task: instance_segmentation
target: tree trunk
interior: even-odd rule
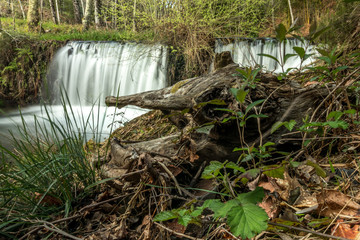
[[[19,4],[23,17],[24,20],[26,20],[26,16],[22,5],[21,0],[18,0]]]
[[[32,29],[38,26],[39,22],[39,4],[39,0],[29,0],[28,14],[28,18],[27,23],[29,27],[30,28]]]
[[[293,11],[292,10],[291,2],[292,1],[288,0],[289,9],[291,18],[291,25],[293,25],[294,21]]]
[[[82,15],[81,12],[80,8],[80,4],[79,0],[74,0],[72,1],[73,3],[74,13],[75,23],[80,24],[81,22]]]
[[[56,10],[56,14],[57,12],[56,17],[57,15],[57,21],[59,25],[61,23],[60,19],[59,6],[58,8],[59,3],[58,5],[58,0],[55,0]]]
[[[136,16],[136,5],[137,1],[135,0],[134,0],[133,13],[133,22],[132,31],[135,32],[136,32],[136,24],[135,20]]]
[[[95,22],[96,28],[99,28],[103,26],[104,24],[103,19],[102,21],[101,11],[102,3],[101,5],[101,0],[94,0],[94,12]]]
[[[54,3],[53,1],[55,0],[49,0],[49,2],[51,13],[52,19],[55,24],[58,24],[55,11]]]
[[[86,0],[86,5],[83,21],[83,30],[86,31],[89,29],[91,15],[92,3],[94,1],[90,0]]]

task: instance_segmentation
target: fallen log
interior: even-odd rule
[[[295,81],[280,82],[275,75],[268,73],[259,73],[255,88],[248,87],[244,89],[249,91],[243,104],[237,101],[230,89],[243,87],[246,80],[242,79],[236,70],[239,66],[232,64],[207,75],[185,80],[166,88],[133,95],[118,97],[106,97],[107,106],[116,106],[120,108],[127,105],[134,105],[144,108],[163,110],[179,128],[181,134],[139,143],[129,144],[122,147],[125,152],[130,148],[139,155],[143,153],[150,154],[158,161],[163,162],[167,165],[175,164],[178,160],[188,162],[195,169],[205,161],[216,160],[220,161],[237,159],[239,154],[233,152],[234,147],[259,145],[269,141],[276,143],[277,147],[289,151],[301,145],[300,134],[298,141],[284,141],[283,133],[289,133],[284,127],[271,135],[271,128],[276,122],[294,120],[300,124],[306,115],[311,115],[315,108],[329,93],[336,86],[329,84],[325,87],[317,84],[304,87]],[[228,111],[244,112],[250,104],[260,99],[264,100],[262,104],[251,109],[248,114],[265,114],[265,118],[252,118],[247,120],[242,133],[237,119],[230,119],[234,115]],[[125,168],[124,173],[131,171],[131,167],[123,165],[123,154],[112,153],[107,169]],[[120,142],[113,141],[112,148]],[[115,174],[107,174],[108,178]],[[229,110],[218,110],[220,108]],[[207,130],[205,126],[210,126]]]

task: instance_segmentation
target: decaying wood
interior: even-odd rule
[[[153,154],[152,159],[170,164],[179,161],[186,161],[198,167],[205,161],[216,160],[220,161],[236,159],[239,155],[233,152],[233,147],[241,147],[244,143],[250,146],[269,141],[275,142],[279,147],[288,148],[300,143],[300,139],[294,142],[282,141],[284,138],[283,134],[289,132],[284,128],[270,135],[271,127],[278,121],[288,121],[292,119],[300,123],[306,115],[310,115],[317,105],[335,86],[330,85],[326,86],[314,85],[304,87],[295,81],[281,82],[272,74],[261,73],[254,89],[250,88],[245,104],[239,104],[229,89],[243,87],[244,81],[236,73],[237,65],[232,64],[218,70],[211,74],[205,76],[184,80],[170,87],[153,91],[121,97],[106,97],[106,104],[112,106],[123,107],[127,105],[134,105],[145,108],[162,110],[171,116],[172,121],[178,126],[182,134],[124,146],[115,141],[112,142],[112,148],[121,148],[128,154],[112,152],[111,160],[109,164],[118,168],[126,169],[125,173],[131,168],[124,163],[133,150],[139,154],[144,153]],[[239,132],[238,122],[234,119],[223,124],[223,120],[232,116],[229,112],[218,110],[218,108],[222,108],[245,112],[246,107],[253,102],[261,99],[265,99],[262,105],[257,106],[248,113],[251,114],[264,114],[268,117],[259,119],[253,118],[247,120],[243,137]],[[194,130],[208,124],[214,124],[213,128],[207,132]],[[214,99],[222,100],[224,105],[212,104]],[[180,112],[186,108],[186,113]]]

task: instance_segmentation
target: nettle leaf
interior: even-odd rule
[[[188,227],[187,226],[193,219],[194,218],[190,215],[186,214],[184,215],[182,215],[178,217],[178,223],[184,226],[184,227]]]
[[[285,122],[284,126],[290,131],[292,131],[297,122],[294,120],[290,120],[289,122]]]
[[[241,172],[245,172],[246,170],[242,167],[239,166],[233,162],[230,162],[226,164],[225,167],[231,169],[236,170]]]
[[[242,203],[247,203],[256,204],[262,201],[264,197],[265,196],[264,191],[262,187],[257,187],[255,190],[247,193],[243,193],[238,195],[236,199],[240,201]]]
[[[206,179],[211,179],[216,177],[219,173],[222,168],[223,168],[224,165],[225,164],[217,161],[212,161],[209,163],[211,164],[206,167],[205,168],[202,174],[201,178]]]
[[[269,165],[271,166],[267,166],[264,168],[264,172],[263,172],[266,176],[276,178],[284,179],[285,167],[286,166],[273,165]],[[267,171],[266,171],[267,169],[271,169]]]
[[[340,120],[342,121],[329,121],[324,123],[332,128],[338,128],[347,129],[348,127],[348,123],[344,121]]]
[[[158,213],[154,218],[153,220],[156,221],[165,221],[177,218],[178,217],[176,213],[172,211],[165,211]]]
[[[241,238],[246,239],[246,238],[250,239],[259,233],[267,229],[267,223],[268,217],[265,211],[260,207],[254,204],[246,203],[232,208],[228,213],[227,222],[230,228],[232,233],[236,236],[241,236]]]
[[[335,121],[339,120],[343,115],[344,113],[340,111],[333,111],[329,113],[326,119],[329,120],[333,118]]]

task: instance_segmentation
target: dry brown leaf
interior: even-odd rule
[[[358,239],[360,238],[359,225],[353,225],[352,228],[350,224],[341,223],[342,221],[343,220],[338,220],[339,224],[338,224],[334,226],[332,231],[334,236],[340,237],[348,239]]]
[[[172,173],[175,177],[180,174],[183,170],[181,168],[174,165],[168,165],[167,167]]]
[[[359,215],[360,205],[353,201],[351,197],[344,194],[338,191],[334,190],[326,190],[321,193],[317,195],[317,199],[319,206],[318,210],[320,215],[328,217],[334,217],[338,214],[354,217]]]
[[[40,203],[44,205],[51,206],[60,206],[62,203],[61,199],[52,196],[46,195],[44,196],[43,194],[36,192],[35,193],[35,198],[36,200],[40,200],[41,199]]]
[[[266,196],[263,201],[259,204],[258,205],[265,210],[265,211],[270,219],[277,218],[280,211],[280,206],[279,202],[275,197],[270,195],[271,196]]]
[[[177,222],[178,221],[173,221],[175,222],[168,222],[166,223],[166,227],[167,227],[174,231],[174,232],[181,233],[185,233],[186,227],[185,227]]]

